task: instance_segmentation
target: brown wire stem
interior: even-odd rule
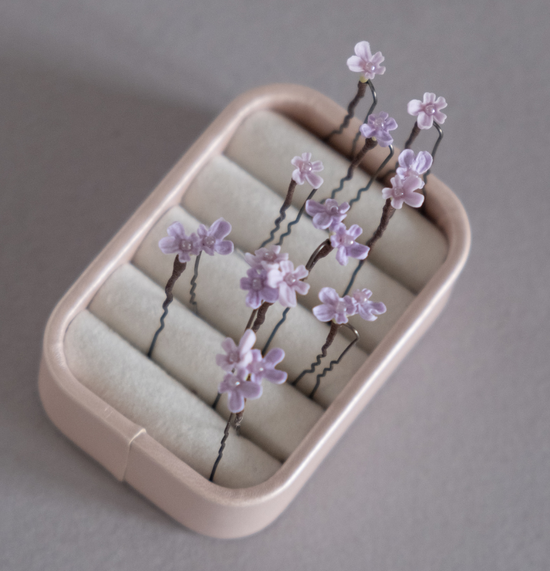
[[[282,222],[286,217],[286,211],[290,206],[292,202],[293,195],[297,184],[295,180],[291,180],[284,202],[280,209],[278,218],[275,220],[273,229],[270,232],[269,236],[260,246],[261,249],[274,240],[275,235],[279,229]]]
[[[410,135],[405,144],[404,149],[410,149],[413,143],[417,137],[420,132],[420,129],[417,122],[415,122],[415,123],[412,130]]]
[[[363,146],[352,161],[349,167],[346,175],[340,179],[339,186],[331,191],[331,198],[334,198],[335,195],[343,189],[345,182],[350,180],[353,176],[355,170],[362,160],[368,151],[375,147],[377,145],[377,141],[372,138],[368,138]]]
[[[258,310],[256,318],[252,327],[252,332],[256,333],[264,322],[266,314],[270,306],[274,304],[264,301]]]
[[[323,243],[319,245],[310,257],[305,267],[308,272],[310,272],[319,260],[325,257],[334,249],[331,244],[330,239],[326,239]],[[302,281],[306,280],[304,278]]]
[[[381,220],[378,227],[373,234],[370,239],[366,243],[366,247],[372,248],[379,239],[380,239],[387,228],[390,220],[395,212],[395,208],[391,204],[391,198],[388,198],[385,203],[383,209],[382,213]]]
[[[294,386],[307,374],[314,372],[316,368],[321,362],[322,358],[326,357],[328,349],[331,345],[336,337],[338,331],[342,325],[334,322],[331,322],[330,330],[325,342],[321,349],[321,352],[317,356],[315,361],[311,363],[310,368],[303,371],[300,374],[291,384]]]
[[[381,238],[387,227],[391,218],[395,212],[395,210],[391,205],[391,198],[388,198],[384,205],[381,218],[379,225],[369,240],[364,244],[368,247],[372,249],[376,242]],[[361,260],[354,271],[346,288],[343,295],[347,295],[352,287],[358,273],[366,260]]]
[[[251,314],[247,324],[245,328],[245,331],[251,328],[254,322],[258,309],[254,309]]]
[[[365,95],[367,86],[367,82],[359,80],[357,87],[357,91],[355,97],[349,102],[347,109],[347,113],[344,119],[339,127],[327,135],[323,140],[326,144],[332,136],[340,134],[347,128],[351,119],[354,115],[356,106],[359,102]]]
[[[244,408],[241,412],[237,413],[235,418],[234,427],[238,436],[240,436],[241,428],[242,423],[244,419]],[[246,398],[245,400],[245,407],[246,405]]]
[[[228,440],[230,430],[231,422],[233,417],[233,413],[231,413],[227,422],[221,442],[217,457],[212,469],[209,479],[210,482],[213,482],[216,471],[219,464],[222,458],[224,449],[225,449],[227,438]]]
[[[164,311],[160,319],[160,326],[154,334],[150,347],[147,353],[147,357],[150,359],[159,335],[165,326],[165,319],[168,313],[168,308],[173,300],[173,290],[175,283],[185,269],[187,264],[184,262],[180,262],[179,255],[176,255],[173,266],[173,272],[165,287],[166,300],[163,303],[162,307]]]

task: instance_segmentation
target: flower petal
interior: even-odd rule
[[[427,92],[425,92],[423,97],[423,101],[424,105],[428,104],[432,104],[435,103],[436,97],[435,93]]]
[[[323,287],[319,292],[318,296],[321,302],[328,305],[336,305],[340,299],[337,293],[333,288],[327,287]]]
[[[361,227],[357,224],[353,224],[347,231],[347,235],[351,237],[355,240],[357,237],[361,235],[363,231]]]
[[[158,244],[161,251],[165,254],[172,254],[178,252],[179,248],[178,241],[172,237],[165,237],[160,240]]]
[[[228,255],[234,252],[234,245],[232,241],[228,240],[223,240],[216,243],[214,248],[217,253],[221,255]]]
[[[440,111],[436,110],[434,114],[434,117],[436,121],[440,124],[443,124],[445,121],[447,117],[447,115]]]
[[[310,172],[305,175],[305,177],[308,182],[313,188],[317,189],[323,184],[324,180],[324,179],[315,173],[314,172]]]
[[[221,240],[227,236],[231,232],[232,228],[231,224],[223,218],[220,218],[211,225],[209,233],[213,237],[217,240]]]
[[[368,255],[370,248],[361,244],[355,243],[345,249],[347,250],[347,255],[353,258],[361,260],[365,259]]]
[[[431,168],[433,161],[433,157],[429,152],[425,151],[420,151],[418,154],[414,163],[414,170],[419,174],[423,174]]]
[[[239,393],[246,398],[251,399],[255,399],[259,398],[262,394],[263,390],[261,384],[248,381],[243,381],[239,386]]]
[[[251,330],[247,329],[244,333],[239,343],[239,351],[241,355],[245,352],[250,351],[253,347],[256,341],[256,337],[255,333]]]
[[[401,152],[398,158],[398,162],[401,167],[406,169],[411,168],[414,162],[414,152],[410,149],[406,149]]]
[[[337,251],[336,256],[336,260],[343,266],[347,265],[348,261],[348,257],[347,255],[346,248],[344,247],[340,247]]]
[[[418,127],[421,129],[429,129],[432,127],[433,123],[433,116],[431,116],[424,112],[421,112],[418,116],[417,121]]]
[[[410,115],[417,116],[423,109],[423,104],[420,100],[416,99],[410,100],[407,106],[407,111]]]
[[[245,401],[243,396],[235,391],[231,391],[229,395],[228,403],[228,407],[231,413],[236,413],[241,412],[244,408]]]
[[[361,41],[355,45],[354,52],[358,56],[363,60],[370,61],[372,58],[372,54],[370,49],[370,45],[368,41]]]
[[[346,61],[347,65],[350,70],[350,71],[363,73],[362,60],[357,56],[352,56]]]
[[[285,355],[284,350],[280,348],[273,348],[265,355],[264,359],[265,363],[266,363],[272,367],[274,367],[284,359]]]
[[[312,311],[315,316],[319,321],[326,322],[331,321],[335,314],[334,310],[325,304],[313,307]]]
[[[282,281],[279,286],[279,295],[278,297],[279,301],[283,307],[295,307],[297,302],[296,298],[296,294],[294,290],[284,281]]]
[[[264,371],[264,378],[268,381],[275,384],[281,384],[286,381],[288,376],[286,372],[273,369]]]
[[[404,202],[410,206],[416,208],[420,207],[424,201],[424,197],[421,193],[413,192],[409,195],[408,195],[404,198]]]
[[[303,185],[305,181],[304,176],[301,170],[299,169],[295,169],[292,174],[292,178],[297,184],[302,185]]]
[[[183,227],[181,223],[179,222],[173,222],[167,229],[167,231],[168,235],[173,237],[180,238],[184,238],[185,236],[185,232]]]
[[[306,203],[306,207],[305,207],[307,214],[308,214],[313,217],[314,215],[318,214],[325,213],[325,206],[313,200],[307,200]]]

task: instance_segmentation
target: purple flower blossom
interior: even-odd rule
[[[350,207],[348,203],[344,201],[340,206],[337,201],[329,198],[323,203],[321,203],[311,200],[306,201],[306,212],[313,217],[313,224],[316,228],[333,230],[345,218]]]
[[[267,282],[270,287],[277,288],[279,293],[278,299],[283,307],[295,307],[297,302],[296,298],[296,294],[305,295],[309,291],[310,285],[300,280],[308,276],[308,272],[302,264],[295,269],[292,261],[283,261],[279,263],[279,267],[274,267],[268,271],[267,278]]]
[[[202,224],[200,224],[197,230],[198,237],[200,238],[202,251],[203,251],[212,257],[216,251],[219,255],[227,255],[232,253],[234,249],[233,241],[227,240],[223,240],[232,230],[231,224],[222,218],[218,218],[211,226],[209,230]]]
[[[406,149],[400,153],[398,160],[400,166],[396,171],[397,175],[402,179],[412,176],[418,177],[422,185],[418,188],[423,188],[424,182],[420,177],[432,167],[433,159],[430,153],[426,151],[420,151],[415,159],[414,152],[410,149]]]
[[[280,253],[281,247],[277,245],[270,245],[270,246],[256,250],[254,256],[250,253],[245,253],[245,260],[252,268],[260,270],[271,265],[276,265],[283,261],[288,260],[288,253]]]
[[[196,256],[200,253],[201,249],[199,237],[194,232],[189,236],[187,236],[181,223],[175,221],[167,229],[168,237],[162,238],[159,242],[159,247],[164,254],[172,254],[177,253],[180,262],[183,263],[189,262],[192,255]]]
[[[267,270],[263,269],[260,270],[252,268],[247,271],[247,277],[241,278],[240,283],[241,289],[248,290],[246,301],[247,306],[253,309],[259,308],[263,301],[270,303],[274,303],[279,298],[279,290],[268,285],[267,276]]]
[[[395,120],[385,112],[381,111],[378,113],[369,115],[367,122],[362,124],[360,128],[360,132],[366,139],[371,138],[375,138],[381,147],[387,147],[393,143],[393,139],[389,132],[396,129],[398,125]]]
[[[276,370],[275,366],[284,359],[285,355],[284,351],[279,348],[274,348],[268,352],[264,358],[262,358],[261,351],[256,349],[252,350],[252,362],[248,365],[247,369],[250,374],[250,380],[256,383],[260,383],[264,378],[272,383],[281,384],[287,380],[287,372]]]
[[[314,189],[318,189],[323,183],[323,178],[316,174],[324,169],[323,163],[320,161],[311,162],[312,153],[306,152],[301,156],[296,156],[292,159],[291,164],[296,167],[292,174],[292,179],[298,184],[302,186],[306,180]]]
[[[319,298],[323,305],[315,306],[312,310],[315,316],[319,321],[326,322],[333,320],[338,324],[343,324],[348,322],[348,317],[356,314],[356,305],[350,296],[345,296],[341,299],[333,288],[325,287],[319,291]]]
[[[356,224],[352,225],[348,230],[342,222],[334,228],[335,233],[331,236],[330,240],[332,247],[338,249],[336,256],[337,261],[342,265],[346,265],[349,257],[362,260],[367,257],[370,248],[355,241],[358,236],[362,234],[362,229]]]
[[[442,111],[440,110],[448,106],[446,100],[441,96],[436,99],[435,93],[425,92],[422,101],[414,99],[409,102],[407,108],[408,113],[413,116],[417,116],[417,124],[420,129],[428,129],[432,127],[434,118],[440,125],[444,123],[447,117]]]
[[[258,399],[262,394],[263,390],[261,384],[245,380],[249,372],[245,369],[237,369],[235,374],[229,373],[225,375],[219,386],[219,393],[228,393],[229,397],[228,402],[228,408],[233,413],[241,412],[244,408],[245,403],[245,399]]]
[[[384,199],[392,198],[391,204],[394,209],[402,209],[403,202],[412,207],[416,208],[421,206],[424,200],[424,196],[413,191],[420,189],[423,185],[423,181],[414,175],[403,179],[398,176],[391,178],[391,188],[384,188],[382,191],[382,195]]]
[[[244,368],[252,361],[252,348],[256,340],[256,334],[251,330],[247,329],[242,336],[238,346],[235,343],[232,338],[226,338],[221,344],[222,348],[226,353],[226,355],[220,354],[216,354],[216,364],[222,368],[225,372],[232,372],[235,368],[239,369]]]
[[[357,289],[352,295],[352,299],[355,304],[356,311],[365,321],[375,321],[378,316],[386,312],[386,307],[384,303],[380,302],[374,302],[369,300],[372,294],[371,290],[365,289]]]
[[[372,55],[369,42],[365,41],[361,41],[355,45],[355,56],[351,56],[347,61],[348,68],[352,71],[362,73],[365,78],[373,80],[376,74],[383,75],[387,69],[385,67],[380,65],[385,59],[381,53],[382,52],[377,52],[373,55]]]

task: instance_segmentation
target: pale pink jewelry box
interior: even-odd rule
[[[427,195],[424,213],[443,233],[448,242],[448,253],[444,262],[315,425],[277,472],[262,484],[242,489],[229,489],[211,483],[151,437],[144,428],[133,423],[78,381],[69,370],[64,352],[64,336],[71,321],[86,308],[99,288],[117,267],[130,261],[143,239],[158,219],[171,207],[178,204],[193,179],[211,158],[222,153],[239,126],[248,116],[262,109],[270,109],[288,117],[320,139],[339,125],[345,112],[339,105],[311,89],[290,85],[273,85],[251,91],[239,97],[215,120],[81,276],[55,308],[46,327],[39,379],[39,391],[45,410],[53,422],[63,433],[100,463],[119,480],[127,482],[156,505],[184,525],[206,535],[223,538],[242,537],[261,530],[275,519],[292,500],[339,438],[442,310],[468,255],[470,240],[468,219],[460,202],[447,186],[431,174],[426,187]],[[345,133],[330,142],[336,149],[346,156],[359,125],[356,119]],[[378,147],[365,157],[361,167],[372,173],[385,157],[386,151]]]

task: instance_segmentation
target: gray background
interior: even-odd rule
[[[355,0],[302,1],[190,0],[48,0],[4,0],[0,6],[0,217],[1,258],[0,337],[0,566],[2,570],[340,569],[429,570],[548,570],[550,526],[549,247],[550,202],[548,176],[550,73],[550,9],[547,1]],[[386,56],[387,73],[376,81],[381,103],[403,126],[411,124],[405,113],[406,102],[430,90],[447,97],[449,118],[435,171],[462,199],[472,223],[473,240],[470,260],[444,313],[338,445],[286,512],[268,529],[250,538],[228,542],[206,538],[182,528],[125,485],[121,485],[62,436],[46,418],[37,395],[36,380],[43,328],[55,303],[179,157],[226,104],[245,89],[276,81],[309,85],[345,105],[355,90],[356,77],[344,66],[356,42],[364,38]],[[408,126],[397,135],[404,140]]]

